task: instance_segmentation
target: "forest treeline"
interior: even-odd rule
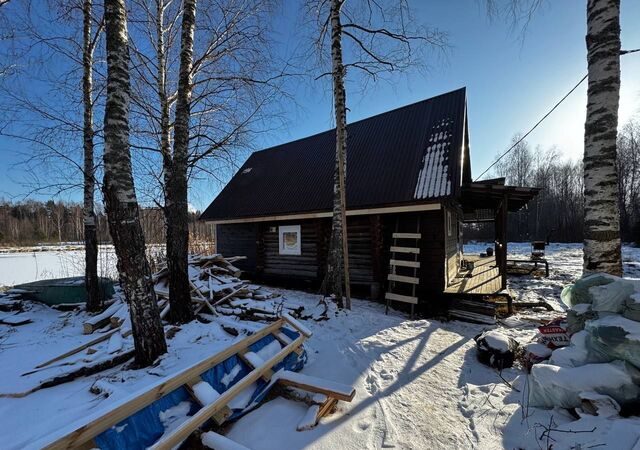
[[[81,203],[56,201],[50,200],[46,202],[31,200],[19,202],[12,202],[0,200],[0,245],[4,246],[63,243],[68,242],[83,243],[83,212]],[[140,208],[140,218],[146,242],[150,244],[165,244],[165,226],[163,212],[158,208]],[[191,212],[189,216],[189,229],[191,238],[194,242],[213,241],[212,226],[197,220],[199,213]],[[107,244],[111,243],[106,216],[102,209],[96,212],[98,243]]]
[[[526,141],[522,141],[501,160],[497,162],[492,173],[492,177],[506,177],[506,184],[541,188],[539,195],[520,211],[509,215],[508,232],[510,241],[549,240],[553,242],[579,242],[583,240],[584,185],[582,161],[566,160],[559,148],[553,147],[545,150],[538,147],[533,149]],[[619,179],[619,193],[618,198],[620,211],[621,235],[623,241],[640,243],[640,121],[633,119],[623,125],[618,135],[617,167]],[[467,225],[464,234],[465,240],[484,239],[492,241],[494,237],[493,223],[481,225]],[[513,139],[514,144],[521,138],[517,134]]]

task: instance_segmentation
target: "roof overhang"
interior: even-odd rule
[[[464,212],[469,213],[480,210],[495,210],[501,205],[503,201],[507,200],[507,208],[509,212],[515,212],[521,209],[539,193],[540,188],[513,186],[503,185],[500,179],[496,179],[483,182],[474,182],[463,185],[460,201]]]
[[[329,218],[333,216],[333,211],[314,212],[276,215],[249,217],[210,220],[204,220],[210,224],[224,224],[245,223],[268,222],[276,221],[299,220],[321,218]],[[346,211],[346,216],[355,216],[379,214],[385,214],[426,211],[433,211],[442,209],[440,202],[403,205],[357,209],[350,209]]]

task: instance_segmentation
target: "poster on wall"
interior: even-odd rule
[[[285,255],[301,255],[301,229],[300,225],[279,226],[279,253]]]

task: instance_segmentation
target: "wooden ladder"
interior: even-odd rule
[[[417,258],[420,253],[420,241],[421,237],[420,228],[420,218],[418,216],[416,233],[405,233],[399,232],[399,219],[396,219],[395,231],[392,235],[393,243],[390,249],[391,256],[389,265],[391,270],[388,275],[389,287],[385,294],[386,304],[385,314],[387,314],[392,301],[397,301],[411,304],[411,317],[413,320],[414,314],[414,308],[418,301],[416,294],[416,287],[419,283],[418,271],[420,267],[420,263]],[[398,287],[398,283],[410,285],[411,291],[411,295],[400,294],[393,291]],[[413,276],[399,275],[397,272],[399,267],[413,270]],[[399,241],[412,241],[412,245],[408,246],[404,245],[399,245]],[[411,255],[412,259],[404,259],[397,256],[401,254],[404,255]]]

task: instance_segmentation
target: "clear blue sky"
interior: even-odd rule
[[[370,86],[366,92],[348,92],[349,121],[354,121],[463,86],[467,87],[470,127],[472,172],[477,176],[490,164],[497,154],[507,148],[514,133],[526,131],[586,73],[586,53],[584,37],[586,31],[585,0],[551,0],[533,17],[522,40],[519,30],[511,30],[510,25],[499,19],[489,20],[480,0],[434,0],[426,1],[412,0],[419,20],[448,32],[451,47],[445,58],[434,58],[426,75],[414,73],[390,83],[384,82]],[[285,108],[287,125],[261,137],[257,147],[266,147],[323,131],[333,126],[331,98],[326,83],[317,82],[312,85],[300,85],[295,92],[297,103]],[[582,154],[586,93],[586,82],[528,138],[529,144],[545,147],[557,145],[565,158],[577,158]],[[640,53],[622,56],[621,123],[640,113]],[[640,0],[622,0],[622,46],[627,49],[640,47]],[[20,194],[20,188],[6,176],[12,161],[7,147],[13,143],[0,140],[0,197]],[[190,201],[196,208],[202,209],[213,199],[220,188],[218,184],[204,180],[193,185]],[[292,0],[285,0],[281,13],[281,22],[291,27],[297,20],[295,9],[290,7]],[[284,32],[281,39],[286,42],[288,35]]]

